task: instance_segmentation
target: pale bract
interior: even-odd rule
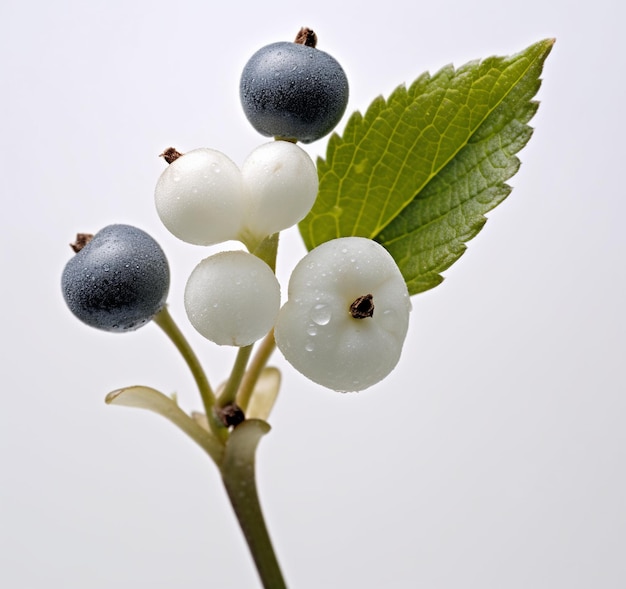
[[[185,242],[197,245],[211,245],[235,239],[241,227],[243,212],[243,194],[241,173],[236,164],[221,152],[207,148],[199,148],[186,153],[168,165],[158,180],[155,192],[155,203],[158,214],[165,227],[174,235]]]
[[[207,339],[221,345],[245,346],[253,343],[267,334],[274,325],[280,306],[280,286],[273,272],[267,264],[255,256],[243,251],[229,251],[212,255],[198,264],[189,277],[184,294],[184,304],[189,319],[194,328]]]
[[[288,286],[288,300],[281,309],[275,328],[275,336],[277,345],[287,360],[302,374],[318,384],[339,391],[358,391],[368,388],[386,377],[393,369],[399,360],[407,331],[411,304],[405,281],[391,255],[375,241],[359,237],[348,237],[328,241],[309,252],[294,269]],[[359,299],[369,295],[374,306],[371,316],[355,318],[350,307]]]
[[[244,220],[242,232],[255,238],[262,238],[295,225],[307,215],[315,201],[318,189],[318,177],[316,167],[308,154],[296,144],[286,141],[274,141],[262,145],[250,153],[241,168],[244,192]]]

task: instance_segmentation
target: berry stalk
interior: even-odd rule
[[[191,371],[198,388],[203,404],[208,421],[209,427],[218,440],[224,440],[224,435],[225,429],[215,414],[214,408],[216,399],[207,377],[195,353],[173,319],[166,305],[162,310],[155,316],[153,320],[165,333],[180,352]]]
[[[246,411],[256,384],[261,374],[276,346],[273,329],[271,330],[260,344],[242,380],[237,393],[236,400],[237,405],[245,412]]]
[[[220,408],[230,405],[235,403],[238,391],[246,370],[247,363],[253,349],[253,345],[244,346],[239,348],[235,362],[226,386],[220,395],[218,400],[218,404]]]

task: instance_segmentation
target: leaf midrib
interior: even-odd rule
[[[409,234],[416,234],[425,230],[435,223],[440,223],[443,218],[458,210],[491,188],[494,188],[491,186],[486,186],[469,199],[459,202],[444,212],[434,217],[430,220],[422,224],[417,228],[410,232]],[[407,238],[407,234],[401,234],[389,239],[385,239],[384,241],[385,247]],[[477,165],[489,159],[489,153],[477,160]],[[440,243],[446,244],[459,239],[458,235],[455,237]],[[425,190],[427,183],[424,186],[421,190]]]
[[[432,170],[426,180],[417,188],[413,197],[399,210],[397,214],[381,227],[377,228],[369,237],[373,239],[377,236],[408,206],[412,203],[419,194],[458,154],[463,149],[464,149],[471,139],[490,116],[506,99],[518,85],[520,81],[526,76],[536,60],[536,56],[534,60],[529,60],[529,64],[517,78],[514,84],[509,85],[507,91],[497,103],[490,109],[486,113],[470,132],[467,138],[451,155],[444,163],[435,170]],[[500,73],[498,80],[502,78],[509,69],[515,65],[515,61]],[[427,227],[429,224],[441,219],[445,215],[440,215],[422,227]],[[450,89],[446,87],[446,92],[442,98],[440,105]],[[394,187],[400,175],[400,171],[396,176]],[[394,240],[399,238],[385,242],[386,244],[393,243]],[[363,210],[365,207],[364,206],[359,214],[359,220]],[[439,140],[438,150],[441,144],[441,139]],[[356,224],[353,228],[353,233],[356,226]],[[407,154],[411,152],[407,149]],[[439,138],[443,137],[442,133]],[[421,134],[417,137],[421,137],[422,133]],[[455,208],[462,205],[457,205]]]

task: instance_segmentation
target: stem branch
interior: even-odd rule
[[[222,424],[218,421],[214,411],[215,395],[210,385],[207,377],[195,353],[173,319],[166,304],[161,311],[154,317],[154,321],[165,333],[174,344],[181,354],[191,371],[199,390],[209,425],[212,432],[218,440],[224,440],[223,432],[225,429]]]
[[[245,412],[247,409],[252,393],[263,369],[266,365],[275,348],[274,330],[272,329],[263,340],[259,346],[241,382],[236,398],[236,404]]]
[[[230,404],[235,403],[236,395],[245,372],[247,363],[252,351],[253,345],[252,343],[251,345],[240,347],[228,381],[222,393],[220,394],[218,402],[219,407],[224,407]]]

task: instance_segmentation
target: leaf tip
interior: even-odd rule
[[[545,60],[551,52],[553,47],[556,42],[556,37],[550,37],[552,38],[547,38],[540,41],[535,44],[536,47],[541,47],[542,51],[542,60]]]
[[[108,405],[114,403],[115,403],[116,399],[126,390],[124,389],[118,389],[113,391],[112,391],[106,395],[105,399],[105,403]]]

